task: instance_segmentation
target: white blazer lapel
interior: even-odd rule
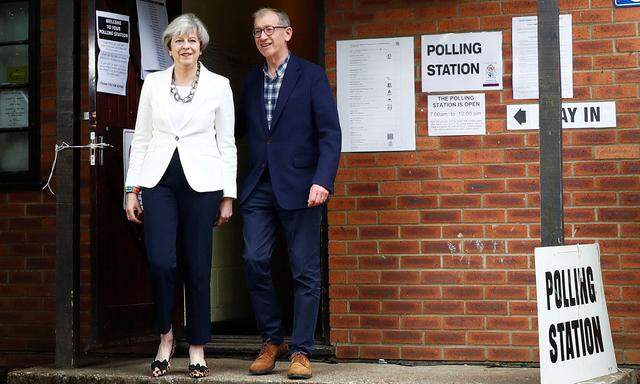
[[[169,114],[170,113],[169,102],[170,93],[169,92],[172,78],[173,70],[174,66],[173,65],[162,72],[160,88],[155,96],[160,98],[159,103],[162,110],[162,114],[167,125],[169,127],[175,132],[175,127],[173,127],[172,119]]]

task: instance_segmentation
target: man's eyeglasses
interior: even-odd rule
[[[259,38],[262,34],[263,31],[268,36],[274,35],[273,34],[277,28],[288,28],[288,26],[267,26],[263,28],[255,28],[252,30],[252,34],[254,38]]]

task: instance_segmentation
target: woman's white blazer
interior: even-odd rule
[[[129,166],[125,186],[153,187],[159,182],[168,166],[174,152],[177,148],[185,176],[191,188],[198,192],[223,190],[223,196],[237,198],[236,185],[237,157],[234,134],[234,109],[232,93],[228,79],[209,71],[201,64],[199,83],[193,99],[189,115],[185,117],[180,127],[174,127],[170,115],[172,111],[170,104],[170,88],[173,66],[165,70],[149,74],[144,82],[140,96],[135,130],[131,145]]]

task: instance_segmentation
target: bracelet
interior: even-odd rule
[[[140,187],[136,186],[125,186],[125,193],[132,193],[139,194],[141,190]]]

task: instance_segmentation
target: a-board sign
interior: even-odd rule
[[[616,7],[627,7],[640,6],[640,0],[614,0],[614,3]]]
[[[616,127],[616,107],[615,102],[588,102],[584,103],[563,103],[561,112],[562,126],[564,129],[587,128],[612,128]],[[512,105],[507,105],[507,130],[518,130],[539,129],[539,104],[514,104]]]
[[[471,33],[454,33],[434,35],[422,35],[421,40],[421,48],[422,92],[437,92],[481,90],[499,90],[503,89],[502,77],[503,73],[502,54],[502,32],[475,32]]]
[[[535,249],[535,264],[541,384],[561,383],[570,384],[617,372],[617,367],[605,297],[600,265],[599,248],[597,244],[549,247],[539,247]]]

